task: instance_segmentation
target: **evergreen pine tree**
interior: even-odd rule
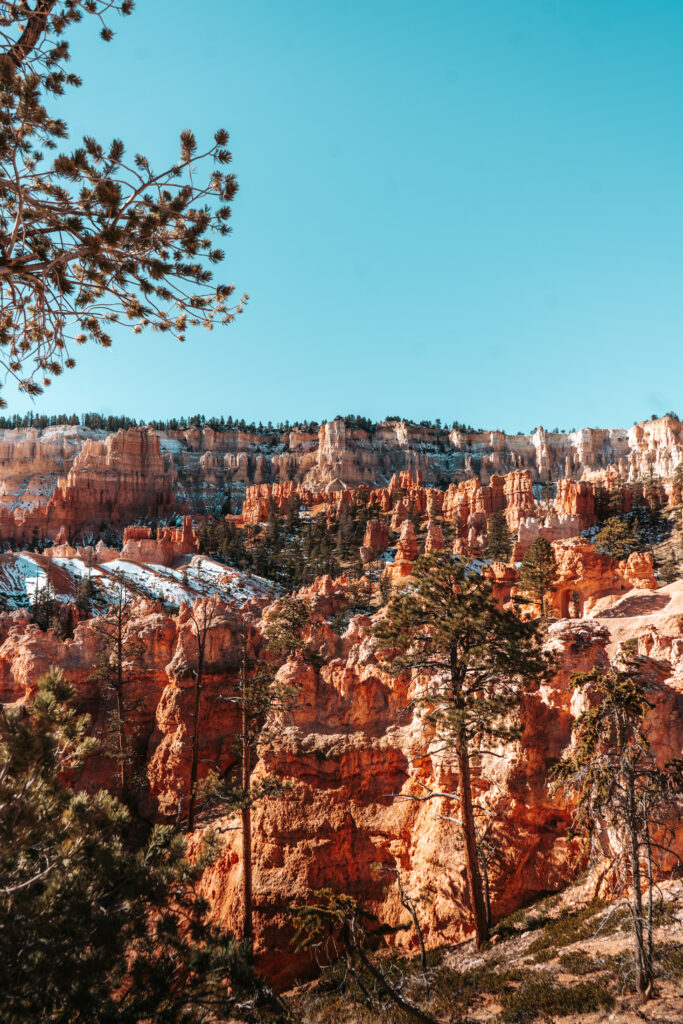
[[[654,925],[655,877],[657,861],[671,852],[683,794],[683,761],[675,758],[660,767],[647,738],[646,717],[650,707],[644,686],[627,668],[602,674],[598,669],[572,677],[573,686],[589,695],[589,707],[575,720],[573,751],[551,770],[557,785],[576,798],[573,831],[585,834],[591,843],[593,853],[600,859],[607,856],[630,905],[633,932],[636,988],[644,1002],[651,994],[655,975]]]
[[[488,925],[479,860],[472,790],[472,770],[483,741],[510,742],[520,735],[514,716],[522,695],[522,687],[543,679],[550,666],[540,647],[540,634],[536,622],[523,622],[510,611],[499,611],[493,598],[491,583],[443,550],[418,558],[413,570],[414,588],[391,600],[386,617],[376,625],[374,633],[396,672],[412,670],[430,674],[415,700],[433,726],[442,747],[456,759],[461,824],[464,837],[467,881],[477,947],[488,938]]]
[[[107,596],[108,606],[107,611],[93,620],[92,627],[98,646],[94,668],[89,678],[101,684],[107,698],[107,718],[108,732],[105,742],[105,750],[118,764],[120,793],[125,800],[131,799],[132,775],[134,763],[133,737],[130,732],[129,723],[130,712],[134,710],[135,705],[127,695],[132,672],[139,663],[144,650],[133,632],[133,614],[129,593],[125,579],[114,574]]]
[[[675,468],[673,475],[674,499],[679,504],[683,498],[683,463],[679,463]]]
[[[501,510],[492,514],[488,521],[488,536],[485,554],[488,559],[494,561],[509,562],[512,552],[512,539],[505,516]]]
[[[619,560],[626,558],[631,552],[638,549],[641,542],[638,527],[635,521],[631,524],[627,519],[618,517],[610,517],[605,523],[602,528],[594,537],[594,544],[596,549],[612,558]]]
[[[74,691],[53,669],[39,681],[37,696],[26,707],[0,707],[0,984],[2,991],[2,1019],[5,1024],[24,1024],[28,1021],[76,1024],[153,1021],[163,1024],[193,1024],[210,1019],[257,1019],[261,1004],[284,1016],[284,1004],[253,971],[247,950],[209,923],[207,903],[197,890],[201,875],[218,851],[215,837],[209,833],[188,861],[183,839],[168,828],[154,827],[142,846],[133,841],[128,811],[104,790],[92,795],[74,790],[67,782],[97,747],[88,734],[89,722],[71,707]]]
[[[555,556],[551,545],[544,537],[537,537],[524,556],[520,569],[520,580],[521,588],[528,598],[539,605],[542,617],[547,614],[547,598],[554,588],[557,578],[557,566]]]

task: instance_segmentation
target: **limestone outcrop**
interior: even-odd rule
[[[110,525],[186,513],[221,515],[227,505],[234,515],[244,511],[245,523],[263,522],[271,496],[279,508],[302,492],[325,503],[348,489],[363,488],[376,495],[377,510],[388,504],[395,512],[394,528],[398,530],[408,509],[422,502],[430,519],[443,513],[452,521],[473,520],[462,530],[461,541],[475,545],[485,534],[483,519],[503,507],[512,531],[534,510],[532,486],[557,482],[557,516],[578,516],[582,531],[596,520],[591,486],[626,488],[622,505],[629,507],[629,490],[639,479],[647,486],[665,487],[671,501],[680,499],[671,482],[674,471],[683,460],[683,427],[678,420],[668,417],[634,426],[629,431],[586,429],[565,434],[538,429],[531,435],[507,435],[498,431],[453,431],[392,420],[366,429],[337,420],[322,424],[316,434],[297,430],[253,432],[238,430],[218,431],[208,426],[163,431],[137,427],[111,434],[78,426],[0,430],[0,539],[30,540],[34,533],[52,540],[63,526],[70,534],[96,532],[104,521]]]
[[[581,522],[579,516],[568,514],[559,515],[554,511],[550,511],[543,520],[531,517],[520,520],[518,528],[518,536],[513,548],[512,561],[520,562],[535,540],[540,537],[551,543],[562,540],[567,540],[578,537],[581,532]]]
[[[560,478],[557,484],[557,492],[554,503],[554,509],[558,517],[567,516],[575,517],[578,521],[579,532],[588,528],[596,523],[593,486],[589,483],[584,481],[578,482],[568,478]]]
[[[217,430],[207,426],[163,431],[138,427],[112,434],[77,426],[60,426],[39,430],[29,428],[0,431],[0,538],[29,539],[35,527],[51,539],[62,524],[72,529],[97,528],[111,505],[114,482],[126,501],[121,520],[192,511],[203,514],[220,512],[228,497],[234,513],[241,512],[247,487],[265,484],[299,488],[314,494],[334,492],[347,487],[367,486],[371,490],[399,484],[402,472],[425,486],[442,488],[474,479],[496,489],[495,477],[506,477],[509,492],[505,497],[506,514],[513,530],[530,509],[526,480],[509,474],[527,472],[532,483],[558,482],[556,509],[558,515],[579,515],[583,529],[592,524],[594,511],[587,481],[613,478],[625,482],[662,480],[673,498],[672,475],[683,459],[683,430],[680,421],[667,417],[622,430],[585,429],[568,433],[552,433],[541,428],[530,434],[506,434],[500,431],[462,431],[415,425],[399,420],[375,424],[371,430],[345,424],[341,419],[322,424],[316,432]],[[263,508],[252,508],[247,517],[263,516]],[[497,494],[490,498],[495,508],[501,502]],[[467,499],[449,499],[451,507]],[[480,495],[485,510],[488,496]],[[92,518],[95,505],[100,519]]]
[[[591,545],[578,539],[553,544],[557,567],[557,582],[550,600],[555,614],[564,619],[573,612],[578,617],[588,614],[600,603],[604,608],[606,598],[617,598],[632,589],[656,590],[658,585],[653,575],[652,556],[648,553],[632,553],[627,560],[617,562],[597,550]]]
[[[0,538],[13,540],[18,543],[29,541],[32,537],[54,539],[61,533],[71,536],[100,530],[102,525],[115,526],[142,517],[156,517],[171,513],[174,508],[174,493],[175,471],[171,460],[162,454],[158,438],[154,432],[143,428],[133,428],[108,435],[102,439],[86,439],[75,456],[65,477],[59,477],[44,503],[5,505],[0,510]]]

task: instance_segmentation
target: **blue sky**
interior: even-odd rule
[[[678,0],[430,0],[351,0],[343,4],[313,0],[194,0],[141,0],[133,17],[114,21],[115,40],[104,45],[88,20],[74,34],[73,67],[85,84],[58,103],[76,142],[81,134],[123,138],[129,150],[145,152],[157,167],[176,158],[178,132],[192,126],[200,140],[227,126],[239,183],[223,274],[252,300],[235,326],[189,335],[185,345],[153,334],[120,337],[109,351],[88,346],[75,352],[79,364],[34,403],[35,412],[119,412],[146,418],[201,412],[260,420],[324,419],[345,412],[461,421],[507,431],[625,424],[683,406],[680,383],[683,366],[683,4]],[[4,392],[11,413],[29,408],[8,382]]]

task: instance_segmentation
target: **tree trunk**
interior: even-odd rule
[[[652,842],[650,832],[650,825],[646,798],[643,798],[643,826],[647,863],[648,889],[647,932],[645,948],[645,959],[647,972],[650,979],[654,978],[653,966],[654,958],[653,938],[654,926],[653,914],[654,910],[654,877],[652,851]]]
[[[651,971],[647,970],[647,958],[644,944],[643,929],[643,912],[639,852],[639,839],[634,779],[631,767],[627,764],[626,769],[627,806],[630,847],[630,863],[633,892],[632,914],[633,918],[636,974],[636,988],[642,1002],[645,1003],[649,997],[652,985]]]
[[[482,852],[481,860],[483,883],[483,894],[485,909],[487,929],[490,931],[491,925],[490,890],[488,868],[488,861],[486,853]]]
[[[470,904],[475,930],[475,940],[477,950],[489,937],[489,932],[476,844],[476,832],[472,799],[469,755],[466,737],[461,734],[458,740],[457,755],[459,774],[459,788],[461,823],[465,842],[466,864],[466,872]]]
[[[196,787],[198,767],[199,717],[203,667],[203,650],[199,655],[195,691],[194,714],[194,723],[189,788],[188,811],[187,832],[189,833],[194,830],[196,801]]]
[[[125,760],[126,756],[125,745],[124,705],[123,696],[123,634],[122,611],[120,605],[117,617],[117,671],[116,694],[117,724],[120,765],[120,782],[124,801],[127,795],[127,777]]]
[[[120,783],[122,794],[124,801],[127,793],[127,779],[125,762],[126,758],[125,753],[125,746],[124,723],[123,717],[124,713],[123,700],[121,689],[117,687],[116,692],[116,702],[117,728],[119,752]]]
[[[249,733],[249,717],[246,664],[246,650],[245,648],[242,670],[242,793],[244,804],[241,811],[242,829],[242,853],[243,939],[252,941],[253,937],[252,902],[252,855],[250,794],[251,748]]]

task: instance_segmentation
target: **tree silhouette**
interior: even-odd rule
[[[213,284],[212,267],[225,257],[213,240],[229,233],[230,204],[237,190],[236,178],[222,169],[231,162],[227,130],[218,130],[210,143],[201,148],[191,130],[181,132],[177,161],[169,168],[154,169],[149,158],[139,153],[127,156],[123,141],[116,139],[106,145],[87,135],[72,152],[54,152],[69,137],[66,123],[47,110],[46,104],[82,81],[69,70],[68,30],[85,17],[97,21],[106,42],[114,36],[104,17],[133,12],[132,0],[34,0],[0,5],[0,362],[26,393],[36,395],[75,360],[69,352],[69,342],[112,344],[111,326],[123,320],[137,333],[148,326],[184,340],[187,327],[231,322],[243,305],[229,306],[233,284]]]

